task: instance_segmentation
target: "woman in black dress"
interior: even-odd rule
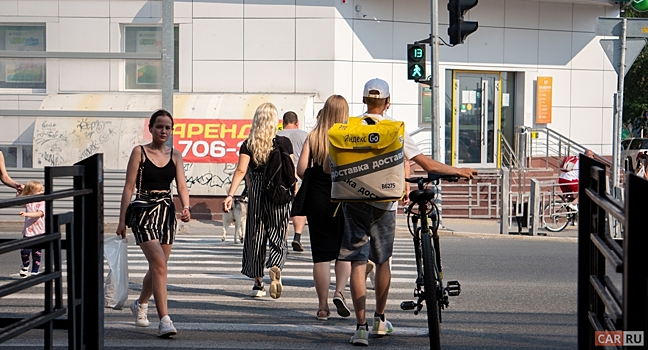
[[[313,263],[313,275],[315,286],[319,301],[319,308],[317,314],[318,320],[327,320],[330,315],[328,304],[328,291],[330,283],[330,262],[335,260],[336,289],[333,301],[340,316],[349,317],[350,311],[342,294],[350,276],[351,268],[350,262],[337,261],[343,230],[342,210],[336,211],[338,203],[331,203],[331,177],[330,172],[328,130],[336,123],[345,123],[349,115],[349,109],[347,101],[341,95],[332,95],[327,100],[319,115],[316,126],[309,134],[303,148],[297,169],[298,175],[303,178],[306,169],[310,167],[309,181],[307,189],[307,203],[306,212],[309,225],[309,231]]]

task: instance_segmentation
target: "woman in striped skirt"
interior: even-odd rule
[[[249,136],[241,145],[239,161],[226,197],[223,203],[223,210],[228,213],[231,208],[234,194],[247,173],[249,179],[248,188],[248,209],[245,233],[242,267],[241,273],[255,280],[251,295],[253,297],[265,297],[266,291],[263,283],[264,265],[268,268],[271,282],[270,289],[271,298],[279,298],[282,292],[281,275],[287,252],[286,239],[289,217],[289,204],[275,204],[263,195],[264,170],[270,153],[273,148],[274,139],[286,149],[292,158],[293,150],[291,142],[288,138],[276,135],[278,123],[276,107],[270,103],[264,103],[258,107],[253,118]],[[269,244],[269,253],[266,261],[266,248]]]
[[[185,178],[183,161],[180,152],[167,146],[166,143],[173,131],[173,120],[171,114],[164,110],[158,110],[150,117],[149,128],[152,135],[152,142],[142,146],[137,146],[133,149],[127,166],[126,179],[121,201],[120,218],[116,234],[126,238],[126,214],[133,192],[133,187],[137,187],[137,196],[132,205],[135,209],[135,222],[129,223],[135,237],[136,242],[142,250],[149,264],[149,268],[144,278],[139,299],[131,303],[131,310],[136,318],[136,326],[147,327],[149,323],[147,316],[149,298],[154,295],[157,312],[160,319],[158,336],[166,338],[175,335],[177,331],[168,315],[167,304],[167,263],[175,236],[176,216],[170,189],[171,182],[175,179],[180,200],[183,206],[181,220],[187,223],[190,219],[189,195]]]

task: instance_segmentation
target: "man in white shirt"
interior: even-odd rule
[[[361,202],[359,203],[343,203],[342,207],[345,217],[345,225],[339,259],[352,262],[350,286],[357,323],[356,330],[350,341],[355,345],[368,345],[368,326],[365,315],[366,289],[366,268],[368,259],[375,263],[374,289],[376,296],[376,306],[372,331],[373,336],[387,335],[393,331],[393,327],[384,315],[391,278],[390,259],[393,251],[396,217],[396,202]],[[426,171],[439,174],[452,175],[470,179],[478,173],[474,170],[469,168],[456,168],[433,160],[423,155],[414,142],[409,134],[405,133],[404,152],[406,158],[417,163]],[[385,114],[390,105],[389,85],[383,80],[373,79],[364,84],[363,103],[367,105],[367,111],[364,115],[380,120],[388,118]]]
[[[297,114],[291,111],[287,111],[283,116],[283,130],[278,131],[276,135],[284,136],[290,139],[293,147],[293,154],[295,166],[298,164],[302,149],[308,134],[299,128],[299,120]],[[291,218],[295,233],[292,244],[293,250],[300,252],[304,250],[300,240],[302,232],[305,226],[306,220],[306,216],[296,216]],[[297,177],[300,186],[302,181]]]

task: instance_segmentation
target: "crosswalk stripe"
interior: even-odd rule
[[[216,291],[224,291],[236,293],[246,298],[253,281],[240,273],[242,245],[225,242],[221,242],[220,237],[206,236],[194,236],[177,239],[172,252],[168,267],[168,280],[170,295],[179,288],[204,290],[208,293],[213,290],[216,294],[205,297],[211,300],[224,301],[241,300],[236,297],[232,299],[218,296]],[[287,293],[293,292],[297,293],[302,292],[314,293],[309,237],[305,237],[303,243],[306,251],[302,253],[289,252],[282,277]],[[391,293],[413,293],[416,267],[411,238],[396,238],[392,268],[392,285],[390,289]],[[139,286],[148,268],[148,264],[140,248],[134,245],[128,245],[129,277],[131,281],[131,293],[134,284]],[[6,297],[2,299],[22,298],[42,299],[42,290],[38,287],[19,295]],[[331,264],[331,276],[334,277],[334,264]],[[104,263],[105,274],[109,272],[108,265]],[[66,274],[66,264],[63,265],[64,282]],[[190,278],[194,283],[184,284]],[[228,279],[227,283],[215,282]]]
[[[279,323],[280,324],[245,324],[245,328],[246,332],[280,332],[284,333],[291,332],[324,333],[340,333],[344,334],[349,333],[349,326],[316,325],[306,324],[298,324],[300,325]],[[241,323],[207,323],[173,322],[178,330],[213,331],[224,332],[241,331]],[[399,335],[416,336],[428,335],[428,329],[420,327],[399,327],[394,329]],[[125,329],[132,330],[133,326],[132,322],[121,322],[115,321],[105,323],[106,329],[115,329],[120,330]],[[157,322],[151,322],[150,327],[157,327]]]

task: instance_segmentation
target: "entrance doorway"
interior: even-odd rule
[[[501,73],[461,72],[455,71],[453,79],[454,83],[453,102],[453,124],[452,165],[469,164],[473,167],[486,168],[497,167],[499,158],[498,154],[499,146],[497,129],[500,129],[501,109],[501,91],[500,87],[501,81]]]

